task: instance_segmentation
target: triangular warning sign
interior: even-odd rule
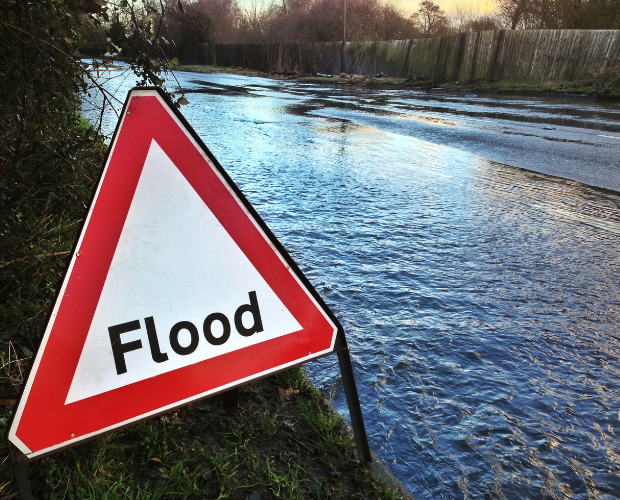
[[[229,177],[169,100],[158,89],[135,89],[130,92],[95,195],[11,425],[9,439],[29,460],[243,383],[332,352],[341,326]]]

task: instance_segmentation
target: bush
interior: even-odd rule
[[[98,178],[106,148],[101,136],[80,117],[80,100],[96,91],[98,84],[91,79],[89,69],[79,60],[78,49],[85,43],[80,34],[85,28],[99,30],[109,21],[105,2],[101,0],[39,0],[35,2],[5,1],[0,3],[0,66],[0,199],[0,339],[5,346],[2,353],[5,377],[0,378],[1,397],[15,397],[23,376],[23,370],[39,343],[47,317]],[[153,18],[153,8],[145,8],[143,12],[133,12],[135,21],[132,37],[136,48],[136,56],[131,67],[144,84],[162,83],[158,75],[169,67],[157,40],[153,41],[157,25]],[[110,98],[103,91],[103,104],[110,104]],[[122,1],[126,9],[134,10],[133,4]]]

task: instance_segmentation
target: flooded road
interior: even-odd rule
[[[620,110],[593,102],[461,97],[403,90],[344,89],[236,76],[178,73],[190,101],[183,113],[340,319],[348,335],[371,446],[416,499],[459,498],[620,498],[620,194],[524,169],[529,168],[620,190]],[[341,413],[347,412],[335,356],[306,365],[312,379],[328,393]],[[116,118],[106,114],[107,132],[113,131]],[[123,100],[130,83],[124,83],[118,96]]]

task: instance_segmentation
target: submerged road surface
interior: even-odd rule
[[[372,447],[416,499],[459,498],[620,498],[620,194],[590,186],[620,190],[620,110],[593,102],[437,95],[407,90],[346,89],[234,76],[179,73],[190,102],[184,114],[339,317],[350,339],[359,391]],[[347,410],[334,356],[308,365],[310,376],[331,395],[341,413]],[[107,114],[106,128],[113,131],[115,115]],[[122,98],[130,84],[119,85]]]

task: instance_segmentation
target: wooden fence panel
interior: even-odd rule
[[[482,78],[529,83],[540,83],[558,81],[575,81],[599,70],[618,67],[620,63],[620,30],[497,30],[473,33],[466,33],[434,38],[370,42],[348,42],[345,46],[346,72],[368,75],[386,73],[396,77],[419,76],[433,81],[470,80]],[[203,64],[210,59],[222,66],[239,66],[264,71],[298,71],[302,73],[338,74],[340,70],[340,42],[328,43],[240,44],[215,45],[215,50],[198,47],[183,51]]]

